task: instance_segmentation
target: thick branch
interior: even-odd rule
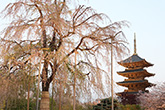
[[[43,30],[42,37],[43,35],[43,48],[46,48],[47,46],[47,41],[46,34],[46,30]]]
[[[75,48],[64,57],[57,65],[59,65],[67,58],[77,50],[80,46],[85,38],[87,38],[87,36],[83,37],[82,38],[76,48]]]
[[[83,41],[86,37],[82,37],[82,38],[76,48],[74,48],[71,52],[66,55],[66,57],[68,57],[73,53],[79,48]]]
[[[57,69],[59,66],[55,60],[53,64],[53,65],[49,62],[50,65],[52,69],[52,73],[50,77],[49,77],[47,81],[49,82],[47,83],[51,83],[53,79],[55,76]]]
[[[61,13],[64,8],[66,1],[67,0],[63,0],[60,12]]]
[[[64,35],[63,38],[65,38],[73,34],[75,34],[75,32],[68,32],[67,35]]]
[[[43,21],[42,18],[43,20],[43,15],[41,10],[37,4],[35,2],[34,6],[37,8],[40,15],[40,17],[41,19],[42,17],[41,22]]]
[[[62,38],[60,37],[58,45],[56,51],[58,51],[58,50],[62,44]]]
[[[51,41],[49,45],[50,50],[52,51],[57,48],[55,44],[56,41],[55,32],[53,32],[53,36]]]

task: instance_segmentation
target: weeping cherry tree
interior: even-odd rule
[[[1,69],[6,68],[11,71],[4,74],[13,75],[17,75],[17,71],[21,69],[21,67],[25,67],[29,64],[34,65],[39,69],[39,64],[41,59],[42,72],[41,70],[42,95],[40,107],[40,110],[49,110],[49,90],[51,82],[56,79],[65,81],[64,83],[68,84],[73,85],[73,75],[77,73],[77,79],[76,88],[77,92],[89,93],[89,87],[92,87],[94,92],[95,91],[101,94],[105,94],[106,92],[103,83],[103,79],[109,83],[110,79],[109,74],[102,69],[102,64],[107,64],[105,65],[110,66],[110,61],[109,61],[111,41],[113,41],[113,49],[115,55],[120,57],[127,52],[126,39],[122,31],[123,26],[128,26],[126,21],[112,22],[111,21],[108,16],[102,13],[98,13],[93,9],[91,7],[87,7],[83,5],[78,5],[74,6],[71,4],[76,2],[75,1],[67,0],[17,0],[13,3],[9,3],[6,7],[2,12],[2,14],[5,19],[9,18],[10,24],[2,31],[1,38],[1,47],[3,51],[1,55],[1,62],[2,60]],[[13,47],[17,47],[18,52],[12,52]],[[77,52],[77,61],[75,64],[75,52]],[[12,60],[5,60],[4,57],[8,57]],[[30,51],[25,48],[30,46]],[[37,76],[37,72],[32,73]],[[71,87],[70,90],[74,90]]]

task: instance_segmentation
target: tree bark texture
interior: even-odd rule
[[[49,110],[49,102],[50,104],[49,97],[49,92],[47,91],[42,91],[42,95],[40,105],[40,110]]]

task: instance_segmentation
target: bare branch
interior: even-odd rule
[[[75,26],[76,27],[77,27],[83,24],[92,18],[98,16],[102,15],[100,14],[96,14],[98,13],[94,14],[89,17],[80,23]]]
[[[61,13],[64,8],[64,7],[66,3],[65,4],[66,0],[63,0],[60,12]]]
[[[82,51],[86,51],[91,50],[100,44],[97,44],[89,48],[87,47],[83,49],[82,49],[79,47],[78,49]]]

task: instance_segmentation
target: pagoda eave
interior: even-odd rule
[[[141,80],[137,81],[127,81],[117,82],[115,83],[121,86],[128,87],[129,85],[140,84],[146,84],[147,86],[148,81],[146,80]]]
[[[157,86],[155,85],[157,84],[149,83],[148,83],[147,87]]]
[[[116,73],[120,75],[128,78],[129,77],[140,77],[138,76],[143,77],[148,77],[156,75],[148,72],[144,69],[138,69],[136,70],[127,70],[118,72]]]
[[[127,68],[131,68],[142,67],[147,67],[152,66],[154,65],[148,62],[144,59],[143,60],[136,62],[130,62],[132,63],[128,62],[129,63],[118,62],[118,65],[119,63],[122,67],[123,66]]]
[[[154,65],[148,62],[144,59],[140,57],[136,54],[133,54],[132,56],[122,61],[118,62],[118,65],[119,63],[122,67],[123,66],[127,68],[131,68],[142,67],[147,67],[152,66]]]

